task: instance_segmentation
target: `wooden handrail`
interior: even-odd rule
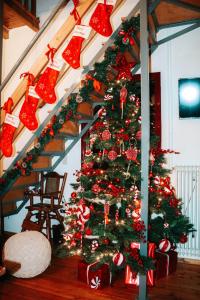
[[[69,16],[68,20],[64,23],[60,29],[50,43],[53,47],[60,48],[63,43],[73,30],[75,23],[73,16]],[[30,72],[34,74],[34,76],[38,76],[45,66],[47,65],[48,61],[46,56],[44,55],[46,51],[46,48],[45,50],[32,67],[31,66]],[[26,80],[22,80],[19,85],[12,95],[11,98],[12,96],[14,103],[15,108],[24,95],[26,90]],[[83,17],[87,11],[93,4],[96,0],[82,0],[78,8],[79,16]],[[96,35],[96,32],[93,31],[89,39],[85,41],[84,45],[83,43],[82,51],[84,51],[91,41]],[[17,137],[21,134],[22,130],[25,128],[23,124],[20,124],[15,134],[13,141],[15,141]],[[63,72],[59,75],[58,83],[62,78],[68,71],[70,67],[71,66],[67,65]],[[117,2],[114,8],[114,9],[113,13],[116,9],[118,9],[124,0],[117,0]],[[5,114],[3,111],[2,116],[3,114],[2,118],[4,121]]]

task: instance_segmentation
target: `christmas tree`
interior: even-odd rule
[[[135,248],[135,242],[144,241],[144,233],[145,227],[140,215],[141,211],[141,195],[140,191],[141,179],[141,131],[140,86],[132,80],[122,79],[108,83],[104,100],[105,104],[99,113],[99,118],[90,130],[89,135],[86,139],[86,148],[81,170],[76,172],[77,183],[73,184],[75,190],[71,195],[70,201],[66,205],[66,216],[65,220],[66,226],[65,243],[70,255],[78,254],[88,263],[96,262],[109,264],[111,270],[122,268],[127,264],[136,272],[143,272],[153,267],[152,260],[141,256],[139,250]],[[193,231],[193,227],[189,222],[188,218],[181,213],[181,200],[176,198],[175,191],[170,182],[169,171],[164,168],[165,160],[164,155],[165,151],[160,148],[158,138],[155,134],[154,121],[151,117],[151,140],[149,180],[149,241],[154,242],[157,246],[175,249],[177,242],[185,243],[189,232]]]

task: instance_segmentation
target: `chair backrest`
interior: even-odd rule
[[[44,174],[42,171],[41,176],[41,192],[43,196],[47,195],[47,196],[53,193],[58,196],[54,197],[58,199],[58,200],[59,205],[62,199],[65,185],[67,177],[67,173],[64,173],[64,175],[61,175],[56,172],[51,172]]]

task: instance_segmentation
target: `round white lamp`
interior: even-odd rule
[[[25,232],[18,233],[10,237],[6,242],[3,249],[3,263],[9,273],[16,277],[21,278],[30,278],[38,275],[45,271],[49,265],[51,261],[51,246],[49,241],[42,233],[35,231],[23,231]]]

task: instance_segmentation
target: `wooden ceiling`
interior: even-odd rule
[[[12,0],[4,0],[3,12],[4,16],[3,35],[4,39],[9,38],[9,30],[15,28],[20,27],[26,25],[28,26],[35,31],[39,31],[39,20],[35,15],[35,7],[36,1],[31,1],[30,4],[30,8],[28,5],[22,4],[22,1]]]

